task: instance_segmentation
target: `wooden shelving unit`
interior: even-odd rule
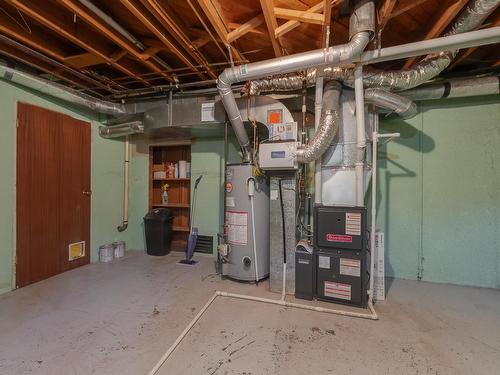
[[[177,163],[181,160],[191,161],[191,149],[190,145],[181,145],[177,146],[150,146],[150,153],[149,180],[149,208],[168,208],[172,210],[174,215],[173,227],[172,228],[173,232],[172,251],[184,251],[189,233],[190,203],[190,178],[154,178],[154,170],[159,168],[166,163]],[[161,203],[162,186],[167,182],[169,187],[168,193],[169,197],[167,206]]]

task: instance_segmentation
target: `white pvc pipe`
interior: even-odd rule
[[[155,375],[160,368],[169,357],[176,348],[191,329],[201,317],[208,308],[217,297],[219,292],[215,292],[209,300],[198,313],[177,338],[167,351],[163,355],[153,368],[147,375]]]
[[[283,265],[282,285],[282,289],[281,300],[284,301],[286,297],[286,272],[287,268],[286,266],[286,262],[284,262]]]
[[[373,302],[374,292],[374,277],[375,249],[376,221],[376,208],[377,186],[377,160],[378,138],[378,116],[375,116],[374,130],[372,134],[372,168],[371,191],[371,222],[370,245],[370,278],[368,296],[369,294],[369,302]]]
[[[355,83],[354,81],[355,95],[356,121],[357,147],[357,157],[355,165],[356,187],[356,206],[364,206],[364,162],[366,146],[365,123],[365,107],[364,98],[363,75],[362,65],[358,65],[354,71]]]
[[[345,316],[373,320],[378,320],[378,315],[369,299],[368,307],[371,313],[360,313],[348,311],[324,308],[319,306],[312,306],[288,302],[284,300],[277,300],[238,294],[220,291],[216,291],[209,300],[178,337],[170,347],[163,355],[153,368],[147,375],[155,375],[162,366],[201,317],[218,296],[252,301],[278,305],[280,306],[297,308],[306,310]]]
[[[129,137],[128,134],[125,138],[124,146],[125,150],[124,161],[124,185],[123,208],[123,214],[122,225],[116,228],[121,232],[127,229],[128,225],[128,216],[129,194],[129,158],[130,146]]]
[[[255,225],[255,221],[254,216],[255,218],[254,211],[254,197],[252,194],[250,197],[251,208],[252,222],[252,227],[253,245],[254,259],[255,279],[256,283],[258,283],[259,279],[258,266],[257,247],[256,240]]]
[[[315,132],[317,132],[320,126],[320,120],[322,107],[323,89],[323,85],[324,81],[323,77],[319,77],[316,81],[315,94]],[[315,186],[315,204],[322,204],[322,188],[321,169],[322,159],[320,156],[315,162],[315,172],[314,176]]]
[[[385,48],[366,51],[362,53],[360,59],[354,59],[354,62],[359,62],[364,65],[371,64],[417,56],[427,55],[433,53],[444,51],[454,50],[491,44],[495,44],[500,42],[500,26],[474,31],[471,31],[459,34],[432,39]]]

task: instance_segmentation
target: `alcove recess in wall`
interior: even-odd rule
[[[150,162],[149,165],[149,209],[162,207],[171,209],[174,215],[172,249],[174,251],[184,251],[189,233],[190,207],[190,177],[188,173],[187,178],[180,178],[176,175],[169,173],[170,168],[167,169],[167,165],[179,165],[179,161],[184,161],[191,162],[191,145],[178,145],[156,146],[150,146],[149,153]],[[168,204],[162,204],[162,192],[164,184],[168,184]],[[165,172],[166,176],[162,173],[154,173],[156,172]]]

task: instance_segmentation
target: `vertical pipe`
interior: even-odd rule
[[[321,111],[322,107],[323,87],[323,78],[321,77],[316,80],[315,97],[315,132],[317,132],[319,128],[320,124]],[[322,204],[322,190],[321,169],[322,159],[320,156],[315,162],[315,198],[315,204]]]
[[[169,124],[167,125],[172,126],[173,124],[173,92],[171,89],[169,92],[169,103],[168,120]]]
[[[365,108],[364,99],[363,76],[363,72],[362,65],[358,65],[355,69],[354,73],[355,83],[355,95],[356,113],[357,147],[357,159],[355,164],[356,182],[356,206],[364,206],[364,161],[366,146],[365,123]]]
[[[130,147],[128,134],[125,138],[124,146],[125,150],[124,161],[124,186],[123,209],[123,216],[122,225],[118,226],[117,229],[120,233],[126,230],[128,226],[128,215],[129,181],[129,151]]]
[[[375,261],[374,256],[375,243],[376,225],[376,209],[377,187],[377,160],[378,138],[378,127],[379,117],[375,115],[374,123],[374,127],[372,135],[372,169],[371,192],[371,223],[370,246],[370,275],[369,292],[368,290],[369,298],[369,303],[373,303],[374,274],[374,265]]]

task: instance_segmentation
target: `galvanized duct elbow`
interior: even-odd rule
[[[418,112],[416,104],[411,100],[407,98],[392,92],[386,90],[375,88],[369,88],[364,91],[365,101],[368,103],[370,103],[382,108],[390,110],[394,112],[403,118],[408,119],[414,117]]]
[[[42,93],[64,101],[70,103],[78,105],[99,113],[114,115],[122,115],[127,113],[123,105],[98,99],[86,94],[80,92],[74,89],[58,84],[25,72],[20,71],[2,64],[0,64],[0,78],[37,91]]]
[[[428,56],[410,68],[405,70],[377,72],[367,70],[364,79],[364,83],[365,87],[382,87],[394,91],[399,91],[413,88],[435,77],[448,67],[456,55],[457,51],[444,51],[440,53]],[[453,35],[470,31],[475,29],[481,25],[484,21],[500,4],[500,0],[472,0],[444,36]]]
[[[336,81],[330,81],[325,86],[322,103],[322,109],[320,122],[320,126],[313,136],[313,138],[309,144],[303,148],[299,148],[296,155],[298,163],[308,163],[318,159],[321,157],[331,144],[338,129],[341,118],[339,114],[340,98],[342,87],[340,83]]]
[[[351,37],[349,43],[343,45],[301,53],[225,69],[219,77],[217,86],[223,103],[244,155],[244,161],[250,161],[251,149],[249,138],[244,128],[242,119],[236,103],[234,94],[231,89],[231,85],[237,82],[254,79],[259,79],[269,75],[290,73],[316,66],[344,64],[350,63],[364,51],[374,31],[374,6],[373,1],[361,1],[351,17],[350,30]]]

